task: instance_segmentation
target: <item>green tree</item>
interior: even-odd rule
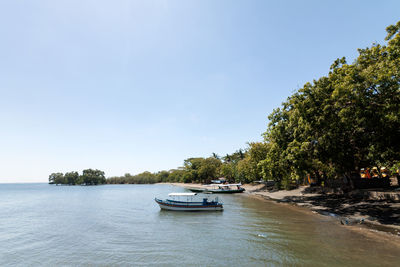
[[[160,182],[167,182],[168,180],[169,172],[164,170],[165,171],[161,171],[157,173],[157,178],[158,176],[157,180]]]
[[[358,172],[360,168],[372,166],[385,166],[389,167],[399,162],[400,156],[400,92],[399,88],[400,80],[400,22],[387,28],[388,34],[388,46],[383,46],[376,44],[369,48],[359,50],[359,55],[353,64],[347,64],[345,58],[338,59],[331,65],[331,70],[327,76],[306,84],[294,94],[269,116],[270,122],[264,136],[265,141],[269,146],[266,159],[260,161],[264,178],[274,178],[283,188],[308,173],[314,174],[319,179],[333,179],[351,175]]]
[[[64,184],[65,182],[65,181],[63,173],[53,173],[49,175],[49,184]]]
[[[233,181],[235,180],[236,166],[233,164],[227,163],[223,163],[220,168],[220,174],[221,176],[226,178],[229,181]]]
[[[64,178],[65,178],[65,182],[70,185],[80,184],[78,183],[80,183],[79,179],[79,175],[78,172],[74,171],[73,172],[69,172],[65,173]]]
[[[187,171],[182,169],[173,169],[175,170],[170,170],[170,173],[168,177],[169,182],[181,182],[184,176]]]
[[[221,165],[221,161],[218,159],[211,157],[202,160],[200,168],[198,170],[198,174],[199,180],[203,183],[210,183],[212,179],[217,178],[219,172],[219,168]]]
[[[96,170],[90,169],[84,169],[81,178],[84,184],[87,185],[95,185],[102,184],[106,183],[105,174],[103,171],[95,169]]]

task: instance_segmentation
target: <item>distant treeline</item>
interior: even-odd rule
[[[191,182],[208,183],[212,179],[223,176],[230,181],[246,183],[262,179],[275,181],[280,188],[288,188],[310,175],[319,182],[353,177],[360,174],[360,168],[375,167],[385,167],[395,172],[400,166],[400,21],[395,25],[387,27],[387,45],[374,44],[364,49],[358,49],[359,55],[352,64],[348,64],[344,58],[338,59],[333,63],[327,75],[304,85],[269,115],[269,123],[262,142],[250,143],[246,149],[221,157],[215,154],[207,158],[190,158],[185,160],[183,166],[176,169],[154,173],[145,172],[141,174],[107,178],[107,183],[145,183],[168,182]]]
[[[206,158],[197,157],[184,160],[184,165],[181,167],[167,171],[161,171],[156,173],[144,172],[136,175],[126,174],[124,176],[107,178],[107,183],[114,184],[138,184],[164,182],[205,183],[210,183],[212,179],[213,179],[223,176],[231,181],[237,181],[248,182],[261,177],[258,172],[251,169],[253,166],[250,167],[248,159],[248,152],[241,150],[221,158],[214,153],[212,157]],[[249,147],[262,146],[260,143],[252,143]]]
[[[83,170],[82,175],[79,175],[79,173],[75,171],[64,173],[66,174],[60,173],[53,173],[49,175],[49,183],[52,184],[76,185],[92,185],[105,184],[106,182],[105,174],[103,171],[90,169],[85,169],[87,170]]]
[[[107,183],[110,184],[152,184],[160,182],[162,182],[161,176],[160,175],[149,172],[145,171],[147,172],[139,173],[141,174],[132,175],[128,173],[123,176],[118,176],[107,178]]]

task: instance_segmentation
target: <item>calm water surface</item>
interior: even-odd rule
[[[169,192],[183,192],[185,189],[168,185],[111,185],[87,187],[75,186],[55,186],[44,184],[0,184],[0,266],[60,266],[64,265],[119,266],[137,265],[160,266],[288,266],[395,266],[400,264],[400,250],[392,245],[377,241],[338,225],[334,219],[308,215],[283,206],[246,197],[242,195],[220,195],[226,209],[222,212],[181,212],[161,211],[154,201],[154,197],[166,197]]]

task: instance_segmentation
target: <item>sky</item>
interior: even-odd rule
[[[328,74],[330,66],[336,58],[345,56],[351,63],[357,56],[357,48],[365,48],[375,42],[384,44],[385,28],[400,20],[400,1],[266,1],[247,0],[229,1],[219,0],[183,1],[73,0],[43,1],[2,0],[0,4],[0,183],[21,182],[46,182],[51,172],[81,171],[88,168],[95,168],[105,171],[107,177],[128,173],[135,174],[146,170],[153,172],[175,168],[182,165],[184,159],[191,157],[207,157],[214,153],[225,155],[247,146],[247,142],[261,141],[268,124],[268,115],[292,94],[306,83]]]

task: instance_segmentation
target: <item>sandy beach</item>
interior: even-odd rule
[[[378,192],[368,192],[368,198],[365,192],[358,192],[348,195],[342,195],[331,193],[319,193],[307,186],[302,186],[294,190],[281,190],[273,192],[268,191],[265,185],[261,184],[246,184],[242,186],[247,190],[242,194],[250,197],[254,197],[268,202],[271,201],[316,216],[330,216],[337,220],[338,224],[342,226],[369,236],[373,238],[380,238],[392,242],[400,247],[400,202],[391,196],[385,198]],[[169,183],[172,185],[184,187],[201,187],[201,184]]]

